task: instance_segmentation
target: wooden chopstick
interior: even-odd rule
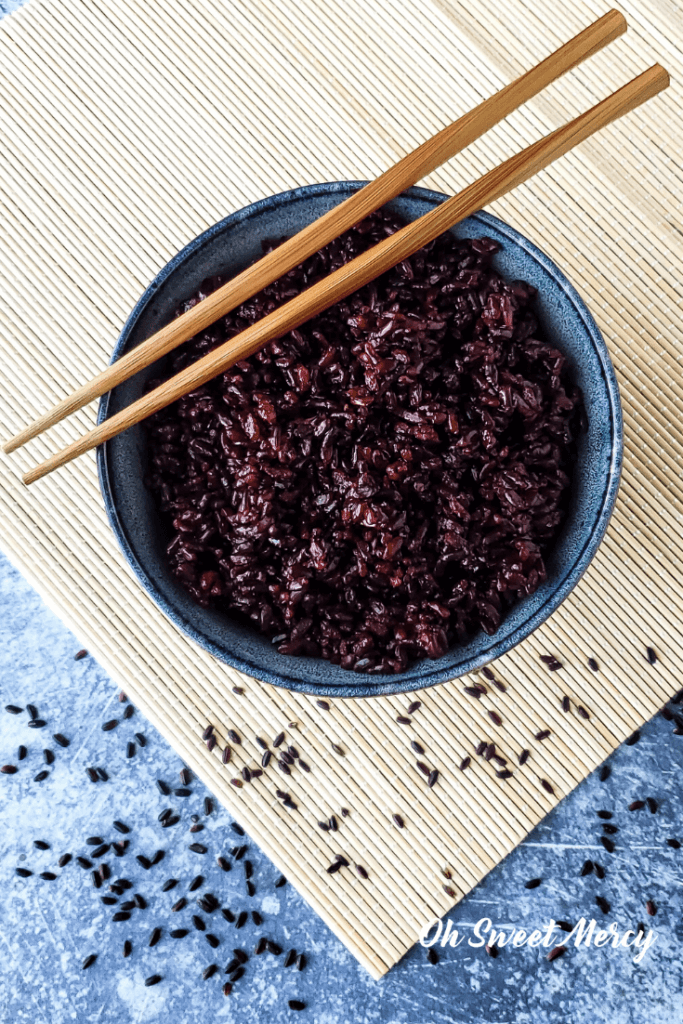
[[[158,359],[226,314],[462,150],[552,82],[615,39],[626,30],[627,24],[621,12],[611,10],[529,71],[425,142],[376,179],[221,287],[192,309],[175,319],[73,393],[4,444],[3,451],[10,453]]]
[[[632,110],[668,86],[670,77],[661,65],[655,65],[577,118],[515,155],[433,210],[412,222],[283,305],[132,404],[24,475],[23,483],[30,484],[82,454],[113,437],[205,383],[237,362],[250,356],[270,340],[280,337],[369,282],[409,256],[461,220],[513,189],[603,127]]]

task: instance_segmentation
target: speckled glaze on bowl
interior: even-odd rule
[[[545,336],[567,356],[573,376],[583,391],[589,424],[580,440],[569,512],[555,546],[547,559],[548,579],[536,593],[516,604],[493,637],[480,633],[437,660],[420,660],[403,674],[367,676],[347,671],[324,660],[279,655],[268,639],[221,613],[200,608],[171,576],[163,552],[168,538],[151,495],[143,484],[146,445],[144,431],[139,424],[98,449],[98,465],[105,506],[116,537],[137,578],[167,616],[191,638],[221,660],[268,683],[317,696],[362,697],[416,690],[457,677],[500,656],[525,638],[552,613],[576,585],[589,564],[605,532],[617,496],[623,451],[622,419],[617,382],[604,340],[581,298],[554,263],[514,229],[489,214],[479,212],[452,229],[457,237],[488,235],[503,244],[493,263],[507,279],[524,279],[538,288],[537,313]],[[218,273],[236,274],[261,254],[262,239],[291,235],[360,188],[366,182],[339,182],[301,187],[257,202],[225,218],[191,242],[162,270],[142,296],[125,325],[114,352],[113,362],[168,321],[178,305],[198,288],[204,278]],[[99,413],[100,422],[141,396],[146,381],[160,372],[156,364],[102,398]],[[414,220],[449,197],[423,188],[411,188],[389,205],[407,220]]]

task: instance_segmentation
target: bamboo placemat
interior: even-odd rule
[[[419,927],[466,894],[547,812],[659,706],[681,682],[681,438],[676,426],[683,391],[679,272],[683,253],[680,168],[674,161],[681,128],[682,39],[674,4],[662,0],[631,0],[621,5],[631,27],[627,35],[538,98],[425,183],[448,193],[588,106],[658,59],[671,70],[673,83],[667,93],[605,131],[493,208],[554,258],[586,298],[609,344],[623,392],[627,455],[619,502],[607,536],[585,579],[547,624],[495,666],[508,689],[476,701],[463,694],[463,680],[425,690],[411,728],[395,724],[408,698],[334,701],[331,711],[233,672],[190,642],[164,618],[128,572],[105,518],[91,455],[26,490],[19,473],[93,424],[95,409],[84,411],[0,465],[1,541],[23,572],[373,975],[380,976],[415,942]],[[249,201],[307,182],[369,177],[557,47],[609,7],[601,3],[547,4],[387,0],[174,0],[141,4],[132,0],[35,0],[0,24],[0,193],[1,436],[6,438],[105,364],[128,312],[159,268],[198,232]],[[292,740],[313,769],[287,778],[273,771],[239,790],[228,783],[242,765],[257,760],[256,733],[271,738],[293,720]],[[479,759],[464,773],[456,765],[486,736],[514,763],[523,747],[532,748],[531,761],[504,783]],[[227,769],[199,738],[208,720],[239,730],[245,740]],[[439,784],[429,791],[414,768],[413,737],[426,747],[425,760],[441,769]],[[348,869],[329,876],[324,870],[338,851],[369,869],[367,882]],[[589,722],[559,709],[564,692],[591,711]],[[300,810],[287,812],[273,794],[277,785],[291,792]],[[566,664],[551,674],[537,657],[550,650]],[[323,834],[315,823],[335,812],[340,832]],[[644,657],[646,643],[656,648],[661,660],[653,670]],[[497,708],[505,724],[497,729],[486,715]],[[442,890],[448,865],[455,899]],[[532,737],[546,726],[553,734],[544,744]],[[589,654],[601,663],[596,675],[585,666]],[[392,825],[393,812],[405,817],[405,830]]]

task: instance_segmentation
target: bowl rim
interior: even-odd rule
[[[530,617],[499,641],[493,636],[490,643],[473,656],[460,663],[454,676],[453,666],[437,668],[439,659],[435,659],[433,670],[429,670],[429,658],[418,661],[422,675],[405,679],[405,674],[364,677],[349,671],[350,683],[325,685],[288,676],[285,670],[277,674],[231,652],[228,657],[225,650],[202,632],[158,590],[138,559],[115,505],[108,458],[109,442],[97,447],[97,463],[100,486],[109,522],[125,557],[135,576],[165,615],[188,636],[220,661],[260,681],[298,692],[320,697],[370,697],[412,692],[458,678],[485,665],[506,653],[533,633],[561,604],[583,576],[603,539],[613,511],[619,487],[623,460],[623,418],[618,383],[605,341],[584,301],[564,274],[550,258],[512,226],[487,212],[478,211],[467,218],[495,229],[536,261],[568,299],[579,317],[599,360],[610,406],[611,449],[606,483],[594,516],[594,525],[560,582]],[[177,268],[224,230],[266,210],[312,196],[357,191],[369,182],[361,180],[347,180],[299,186],[256,201],[228,215],[191,240],[159,272],[140,297],[123,326],[113,351],[110,364],[120,358],[139,319],[156,293]],[[446,194],[414,185],[400,194],[405,197],[425,200],[437,206],[451,197]],[[97,420],[98,424],[107,419],[111,392],[107,392],[100,400]]]

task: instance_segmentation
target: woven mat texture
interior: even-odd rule
[[[427,690],[410,729],[394,722],[411,698],[333,701],[332,711],[234,672],[194,645],[169,623],[129,573],[104,516],[93,453],[26,490],[19,474],[94,423],[93,406],[0,463],[0,543],[38,590],[373,975],[381,976],[415,943],[420,926],[464,896],[570,791],[679,686],[682,673],[680,413],[683,390],[679,271],[683,249],[681,166],[675,162],[681,131],[682,36],[679,12],[666,0],[629,0],[620,6],[631,25],[627,35],[537,98],[423,184],[450,193],[601,98],[657,60],[673,74],[671,88],[491,207],[554,258],[584,296],[607,340],[619,376],[626,424],[625,469],[618,504],[605,541],[583,581],[549,621],[495,666],[508,689],[474,702],[459,680]],[[129,311],[158,270],[199,231],[253,200],[305,183],[370,177],[536,62],[609,8],[594,2],[343,0],[34,0],[0,24],[0,337],[1,437],[7,437],[104,366]],[[273,770],[238,791],[228,780],[259,755],[255,734],[271,738],[291,721],[299,722],[294,741],[313,771],[285,780],[300,809],[289,813],[273,795],[285,777]],[[524,746],[533,749],[529,764],[504,783],[481,761],[463,773],[456,766],[485,735],[514,763]],[[246,737],[228,769],[199,737],[210,719],[222,740],[230,726]],[[429,791],[414,768],[413,737],[442,771],[438,786]],[[367,866],[367,882],[348,869],[329,876],[324,870],[338,851]],[[352,810],[335,835],[321,832],[315,823],[345,805]],[[590,721],[560,711],[563,692],[590,710]],[[551,674],[538,659],[550,650],[566,664]],[[646,643],[656,647],[661,661],[653,670],[643,656]],[[505,724],[496,729],[486,710],[498,709]],[[442,889],[447,866],[456,900]],[[585,667],[588,654],[599,659],[598,675]],[[532,738],[547,726],[553,734],[542,744]],[[391,824],[397,811],[407,822],[403,831]],[[541,789],[540,778],[551,781],[554,797]]]

